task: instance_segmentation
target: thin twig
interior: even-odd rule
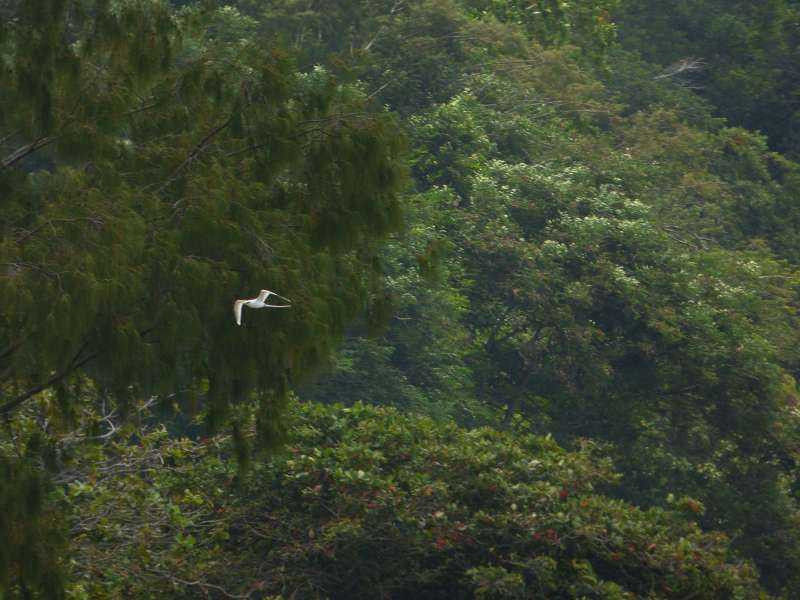
[[[245,600],[251,597],[252,592],[248,592],[247,594],[232,594],[219,585],[208,583],[201,580],[190,581],[179,578],[166,572],[150,569],[150,572],[156,575],[166,578],[175,583],[178,583],[187,586],[215,590],[228,598],[241,600]]]
[[[54,219],[48,220],[31,230],[27,231],[14,242],[20,244],[30,237],[34,235],[43,228],[49,225],[51,226],[55,223],[72,223],[80,221],[87,221],[95,225],[103,225],[103,220],[98,217],[79,217],[68,219],[64,218],[60,219]]]
[[[379,93],[389,85],[390,81],[388,81],[382,85],[377,89],[368,95],[368,98],[372,98]]]
[[[18,133],[19,133],[19,130],[15,130],[1,137],[0,138],[0,144],[4,143],[8,140],[10,139]]]

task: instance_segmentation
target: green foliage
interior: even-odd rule
[[[308,394],[315,399],[346,400],[351,388],[356,396],[441,415],[438,391],[462,389],[495,409],[473,412],[493,424],[500,409],[510,427],[519,411],[539,431],[553,431],[563,439],[589,435],[612,442],[625,475],[624,496],[647,505],[659,505],[670,492],[698,497],[707,507],[702,523],[734,533],[737,547],[759,562],[776,590],[791,579],[796,548],[783,532],[796,526],[796,418],[789,408],[796,399],[791,375],[796,369],[796,277],[791,268],[775,257],[796,260],[795,165],[767,150],[763,137],[740,129],[722,127],[706,106],[669,81],[629,78],[605,74],[606,87],[562,51],[510,45],[483,54],[453,54],[462,63],[460,75],[429,93],[459,89],[446,103],[414,103],[418,110],[406,118],[419,201],[429,203],[430,212],[410,216],[409,225],[419,231],[427,227],[442,243],[440,285],[462,299],[459,313],[443,313],[458,336],[441,346],[458,354],[459,375],[416,386],[427,365],[440,364],[427,343],[432,313],[420,321],[395,320],[381,342],[349,341],[347,367]],[[519,28],[484,20],[469,26],[494,40],[505,30],[511,40]],[[426,254],[418,263],[420,277],[431,271]],[[610,61],[626,61],[643,68],[629,56],[617,54]],[[413,270],[410,251],[398,264]]]
[[[768,589],[794,598],[800,569],[797,265],[800,261],[798,164],[769,148],[792,150],[796,2],[583,2],[451,0],[239,0],[220,10],[153,3],[37,0],[0,5],[0,106],[0,410],[7,420],[0,446],[2,525],[0,580],[15,595],[57,598],[66,571],[72,598],[233,596],[304,597],[758,597],[751,566],[730,567],[743,556],[754,560]],[[196,435],[198,405],[208,424],[231,423],[231,439],[178,442],[143,415],[156,404],[183,413],[169,424],[173,433]],[[251,311],[240,329],[231,323],[230,301],[267,286],[295,300],[291,312]],[[404,418],[389,410],[304,407],[290,424],[284,417],[292,388],[298,385],[303,398],[393,405],[441,419]],[[252,462],[254,448],[274,445],[289,435],[292,455]],[[58,508],[70,511],[71,564],[58,523]],[[451,422],[492,425],[518,433],[458,430]],[[584,445],[569,454],[529,431]],[[333,376],[311,384],[309,376],[333,361]],[[616,13],[625,49],[613,46]],[[415,183],[401,199],[406,165]],[[619,486],[607,463],[611,457],[624,476]],[[342,354],[331,352],[351,322]],[[595,485],[623,500],[596,495]]]
[[[209,426],[217,429],[229,419],[238,432],[241,402],[258,398],[260,443],[275,446],[286,428],[281,417],[289,388],[324,364],[347,323],[381,295],[380,274],[373,267],[380,242],[401,224],[398,191],[404,182],[403,140],[393,118],[381,111],[359,87],[342,83],[323,68],[298,73],[285,51],[242,37],[252,24],[230,10],[172,9],[165,3],[131,0],[112,2],[44,0],[3,4],[0,26],[0,236],[0,413],[4,419],[18,419],[41,392],[56,392],[65,416],[73,413],[87,383],[98,401],[130,413],[141,399],[156,396],[181,406],[200,396]],[[25,515],[10,514],[9,534],[13,554],[0,561],[0,579],[16,578],[20,590],[40,586],[45,597],[57,597],[49,568],[36,566],[48,552],[42,513],[34,503]],[[291,311],[247,313],[243,327],[234,326],[231,302],[265,287],[275,289],[295,301]],[[15,503],[39,479],[35,459],[23,464],[12,449],[0,455],[7,476],[3,502]],[[52,433],[39,424],[45,439]]]
[[[169,42],[189,25],[164,16],[153,26],[148,14],[125,4],[132,12],[98,13],[85,23],[60,12],[52,25],[79,40],[68,47],[54,46],[79,66],[74,81],[43,80],[53,112],[50,117],[11,112],[0,128],[11,133],[4,144],[20,149],[9,153],[1,179],[5,187],[2,298],[5,307],[2,327],[4,414],[9,414],[39,389],[67,382],[72,374],[84,370],[120,398],[185,389],[206,382],[212,400],[280,387],[287,374],[299,380],[322,359],[345,323],[367,302],[376,241],[398,225],[399,207],[394,194],[403,177],[396,158],[402,147],[390,119],[370,112],[370,99],[353,87],[339,84],[323,69],[295,75],[285,55],[247,42],[210,41],[204,46],[171,42],[175,62],[162,50],[158,69],[143,79],[126,73],[135,44],[160,31]],[[230,327],[231,300],[269,284],[294,299],[297,305],[280,316],[253,314],[243,328]],[[3,98],[10,104],[32,104],[32,98],[18,82],[34,75],[19,64],[3,76],[15,94]],[[136,43],[112,37],[128,18],[142,25]],[[54,143],[41,164],[23,161],[43,139]],[[16,56],[30,53],[21,34],[10,39]],[[259,322],[271,321],[270,344],[260,344]],[[18,27],[29,23],[21,12]]]
[[[616,38],[616,28],[611,19],[611,13],[619,7],[621,0],[614,0],[565,2],[561,0],[538,0],[534,3],[523,0],[463,0],[464,4],[475,14],[480,15],[490,14],[500,20],[522,26],[535,40],[546,45],[569,43],[576,45],[583,51],[598,58],[609,48]]]
[[[288,2],[277,0],[265,3],[240,0],[236,5],[260,22],[262,35],[279,37],[308,55],[308,65],[323,62],[340,71],[365,82],[376,99],[402,115],[407,116],[450,98],[461,90],[470,73],[478,71],[491,72],[497,63],[504,69],[514,65],[509,61],[530,59],[530,42],[521,26],[508,26],[491,19],[474,20],[457,0],[366,0],[322,3],[311,0]]]
[[[625,0],[617,15],[621,40],[624,46],[640,54],[650,62],[664,67],[664,76],[673,77],[695,87],[700,94],[709,99],[719,112],[735,124],[766,133],[775,148],[796,158],[800,141],[800,114],[797,109],[798,75],[791,65],[797,62],[800,40],[797,34],[800,15],[796,2],[789,0],[770,0],[761,2],[702,0],[673,0],[657,3],[635,0]],[[692,69],[685,69],[687,59],[697,61]]]
[[[6,457],[0,457],[0,530],[3,534],[3,543],[0,549],[0,597],[5,597],[2,590],[12,590],[17,582],[21,582],[22,590],[30,597],[63,598],[64,581],[60,566],[54,559],[64,550],[65,538],[63,530],[58,520],[59,516],[45,501],[46,482],[37,462],[39,448],[35,448],[36,440],[31,439],[22,460],[11,460]]]
[[[432,190],[410,197],[405,207],[407,227],[404,236],[386,244],[382,256],[387,286],[394,300],[391,324],[382,336],[367,336],[363,330],[354,330],[339,352],[332,374],[300,389],[301,398],[319,401],[348,403],[358,400],[375,404],[386,404],[442,418],[453,418],[462,423],[487,423],[493,420],[492,409],[476,399],[472,374],[467,364],[470,348],[469,331],[459,323],[469,307],[463,287],[467,284],[454,246],[446,241],[447,222],[455,197],[447,190]]]
[[[228,594],[315,598],[520,598],[524,597],[681,598],[692,595],[705,598],[765,598],[756,585],[752,566],[730,563],[724,535],[703,533],[683,514],[655,509],[644,512],[594,491],[617,478],[594,444],[586,440],[573,452],[562,451],[550,438],[502,433],[489,429],[465,430],[430,418],[404,417],[395,411],[355,405],[349,408],[305,404],[294,409],[294,429],[285,454],[257,464],[238,487],[230,484],[236,467],[219,456],[231,446],[218,438],[199,445],[148,434],[139,446],[118,446],[105,464],[112,465],[119,459],[138,468],[116,473],[100,464],[94,484],[72,483],[61,500],[72,507],[71,525],[77,532],[69,597],[114,598],[124,594],[139,598],[179,598],[203,593],[216,598]]]
[[[638,116],[620,130],[622,150],[592,148],[593,158],[579,145],[566,146],[553,131],[541,134],[547,108],[517,112],[516,132],[538,131],[527,147],[514,144],[524,161],[547,134],[557,141],[536,164],[499,159],[513,156],[505,139],[510,105],[492,106],[493,94],[485,87],[478,96],[467,92],[411,121],[420,179],[451,187],[462,196],[447,235],[461,246],[470,281],[470,311],[464,315],[475,349],[471,364],[481,399],[507,407],[507,423],[521,409],[543,428],[565,437],[588,436],[613,441],[618,447],[627,496],[645,504],[657,503],[673,490],[701,498],[711,507],[704,520],[710,526],[748,532],[737,541],[751,555],[763,561],[762,540],[778,541],[797,518],[798,506],[777,472],[796,461],[796,433],[780,432],[786,423],[796,432],[796,421],[787,410],[796,397],[787,368],[796,364],[795,276],[753,241],[758,219],[740,213],[747,199],[781,197],[782,189],[765,168],[763,141],[735,129],[706,134],[657,113]],[[701,203],[672,202],[694,178],[714,187]],[[453,122],[461,124],[461,144],[439,146],[432,132],[449,131]],[[751,153],[723,151],[733,138],[742,147],[752,139]],[[580,131],[581,122],[549,117],[553,125]],[[765,569],[796,554],[787,548],[765,563]],[[752,247],[746,251],[733,249],[748,240]],[[634,135],[643,146],[628,144]],[[452,165],[445,171],[427,166]],[[781,578],[793,576],[779,567]]]

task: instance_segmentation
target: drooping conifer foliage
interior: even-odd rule
[[[213,395],[277,386],[290,372],[299,375],[319,361],[342,324],[365,304],[374,242],[397,225],[398,137],[388,118],[370,113],[368,99],[357,88],[340,85],[322,70],[297,75],[281,51],[246,43],[192,37],[193,11],[175,15],[157,3],[43,3],[39,13],[25,1],[4,29],[4,88],[17,91],[3,97],[4,276],[3,281],[3,414],[10,414],[41,389],[56,386],[69,393],[70,375],[82,371],[120,398],[187,388],[206,378]],[[261,340],[253,328],[231,328],[231,300],[268,284],[290,296],[297,306],[278,317],[254,314],[252,321],[270,322],[270,338]]]
[[[397,129],[356,86],[340,84],[323,69],[300,73],[281,49],[207,30],[222,18],[195,8],[175,11],[166,3],[134,0],[118,2],[25,0],[3,4],[0,25],[0,180],[1,184],[0,293],[0,415],[10,420],[46,393],[57,399],[52,408],[67,417],[80,394],[91,393],[124,411],[153,395],[179,403],[191,397],[204,397],[211,426],[221,425],[233,404],[258,395],[264,441],[275,441],[281,430],[281,407],[288,387],[322,363],[347,321],[381,295],[374,259],[378,241],[400,223],[396,193],[403,179],[398,154],[402,146]],[[276,315],[265,312],[248,315],[244,327],[235,327],[231,301],[265,287],[276,289],[294,301],[293,308]],[[16,460],[5,457],[3,494],[11,504],[39,489]],[[23,583],[28,580],[25,555],[10,553],[12,568]]]

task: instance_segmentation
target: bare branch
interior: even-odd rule
[[[16,262],[12,262],[0,263],[1,265],[12,268],[16,271],[19,271],[25,269],[36,271],[49,278],[60,282],[59,274],[51,272],[36,264],[24,261],[18,261]]]
[[[0,169],[6,169],[42,148],[54,142],[58,139],[58,136],[40,138],[20,148],[4,159],[0,165]]]
[[[368,95],[368,98],[372,98],[375,96],[388,86],[388,85],[392,82],[388,81],[382,85],[374,91]]]
[[[227,598],[241,600],[245,600],[251,597],[252,593],[251,591],[246,594],[234,594],[229,592],[219,585],[208,583],[202,580],[188,581],[175,576],[167,572],[151,569],[150,572],[155,575],[168,579],[172,582],[191,587],[198,587],[205,590],[215,590]]]
[[[353,112],[349,113],[336,113],[317,119],[309,119],[298,122],[298,125],[302,125],[314,123],[327,123],[333,121],[343,121],[349,118],[371,119],[374,116],[372,114],[365,112]]]
[[[92,353],[84,358],[80,358],[88,347],[88,343],[85,343],[76,354],[65,369],[56,374],[46,381],[31,388],[22,394],[0,406],[0,415],[8,415],[30,398],[55,385],[97,357],[99,353]]]
[[[665,79],[692,72],[701,70],[705,67],[705,63],[702,59],[684,58],[664,68],[661,73],[653,79],[658,80]]]

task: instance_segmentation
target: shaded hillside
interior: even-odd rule
[[[0,87],[13,91],[0,97],[0,415],[0,586],[10,598],[157,597],[390,597],[760,597],[755,577],[773,594],[794,599],[800,586],[800,429],[798,296],[800,167],[793,160],[791,79],[785,80],[795,48],[795,2],[735,3],[728,15],[715,0],[665,3],[492,0],[241,0],[223,5],[95,0],[15,0],[0,6]],[[239,328],[231,304],[266,287],[292,299],[290,311],[247,310]],[[292,407],[294,391],[303,402],[391,404],[392,409]],[[677,63],[688,48],[705,61],[702,70]],[[273,454],[289,438],[292,455]]]

